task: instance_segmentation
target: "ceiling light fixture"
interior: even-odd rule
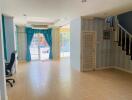
[[[25,17],[28,15],[24,14],[22,15]]]
[[[82,4],[83,3],[87,2],[87,0],[82,0]]]

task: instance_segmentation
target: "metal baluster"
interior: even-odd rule
[[[125,46],[124,48],[126,51],[127,47],[127,43],[126,45],[127,41],[126,43],[127,39],[127,35],[125,31]]]
[[[131,39],[131,45],[130,49],[131,61],[132,59],[132,37]]]
[[[117,34],[117,40],[119,43],[119,26],[117,26],[117,32],[116,30]]]
[[[121,46],[121,36],[122,36],[121,32],[121,28],[119,26],[119,36],[118,40],[119,38],[118,44],[119,42],[118,46]]]
[[[126,55],[127,55],[131,54],[129,53],[130,45],[130,39],[128,34],[126,34]]]
[[[131,39],[129,35],[129,56],[131,53]]]
[[[121,41],[121,47],[122,45],[122,28],[121,31],[121,37],[120,35],[121,39],[120,38]]]
[[[126,49],[125,48],[125,33],[123,29],[122,31],[122,50]]]

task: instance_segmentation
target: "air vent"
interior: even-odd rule
[[[48,29],[48,25],[32,25],[32,28],[37,29]]]

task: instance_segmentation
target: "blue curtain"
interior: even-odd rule
[[[26,59],[27,62],[30,62],[31,60],[30,47],[32,39],[34,34],[34,30],[31,29],[33,28],[27,28],[25,29],[27,36],[27,46]]]
[[[3,41],[4,45],[3,43],[4,47],[4,57],[6,61],[7,59],[7,55],[6,42],[5,29],[5,18],[3,14],[2,17],[2,22],[3,34]]]
[[[52,59],[53,58],[52,53],[52,29],[48,29],[42,32],[50,48],[49,60],[50,59]]]
[[[27,40],[27,50],[26,59],[28,62],[31,61],[30,47],[33,36],[35,33],[42,33],[44,35],[45,39],[48,44],[50,48],[49,59],[50,59],[54,58],[52,56],[52,29],[44,29],[46,30],[42,29],[34,29],[27,27],[26,26]]]
[[[15,32],[16,40],[16,50],[18,53],[18,26],[16,24],[15,28],[16,26],[16,34]]]

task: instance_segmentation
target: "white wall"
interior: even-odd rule
[[[9,62],[10,61],[11,53],[16,50],[15,38],[14,25],[13,21],[13,17],[6,16],[4,17],[5,19],[5,34],[6,40],[6,44],[7,52],[6,50],[7,54],[7,61]]]
[[[70,31],[71,34],[70,39],[71,37],[70,46],[71,60],[70,59],[71,65],[71,66],[78,69],[79,71],[80,69],[80,40],[81,26],[81,18],[79,18],[81,17],[77,18],[72,21],[71,21],[70,25],[71,33]]]
[[[111,41],[112,40],[108,39],[109,40],[103,39],[103,31],[105,28],[103,27],[107,26],[105,24],[105,20],[104,19],[96,18],[95,21],[95,30],[97,33],[97,39],[96,54],[96,67],[100,69],[101,68],[106,68],[111,66],[111,60],[110,58],[111,54],[111,50],[110,52],[111,48]]]
[[[25,26],[18,26],[18,60],[21,61],[25,61],[26,57],[26,52],[27,44],[27,40],[25,30]]]

